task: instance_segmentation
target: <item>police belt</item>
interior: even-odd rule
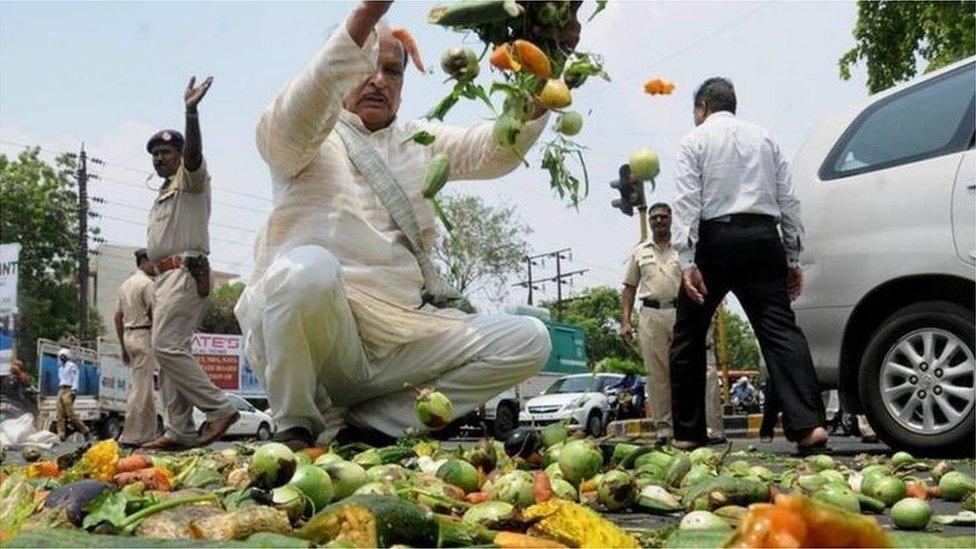
[[[656,309],[669,309],[675,307],[676,301],[674,300],[660,301],[655,299],[651,299],[643,298],[642,303],[644,307]]]
[[[151,329],[151,325],[141,325],[143,326],[139,326],[125,327],[124,330],[126,331],[147,330]]]

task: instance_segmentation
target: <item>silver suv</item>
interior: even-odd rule
[[[976,93],[974,57],[868,98],[864,103],[818,126],[793,163],[793,180],[802,202],[806,239],[804,243],[805,293],[796,304],[797,318],[809,341],[820,381],[827,387],[838,387],[846,411],[865,413],[873,427],[887,444],[924,452],[954,450],[973,453],[975,388],[974,245],[976,238],[976,160],[974,156]]]

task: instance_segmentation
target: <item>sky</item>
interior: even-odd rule
[[[27,145],[41,146],[44,159],[84,146],[89,154],[105,162],[91,168],[101,178],[90,183],[90,194],[107,200],[95,206],[102,238],[114,243],[143,245],[149,205],[161,180],[152,177],[150,160],[144,149],[147,138],[159,128],[182,126],[182,95],[190,76],[214,75],[215,83],[199,108],[205,153],[213,179],[212,260],[216,268],[248,276],[252,267],[252,241],[271,207],[271,179],[254,146],[254,128],[260,113],[312,58],[356,4],[347,2],[1,2],[0,7],[0,154],[16,155]],[[588,147],[585,157],[590,177],[590,194],[576,211],[549,192],[548,175],[539,168],[539,146],[528,158],[531,165],[497,181],[450,183],[447,192],[477,195],[493,206],[513,205],[533,231],[527,240],[536,254],[571,246],[573,260],[563,263],[563,270],[589,269],[563,292],[572,295],[588,286],[620,283],[627,254],[638,238],[638,224],[609,205],[617,193],[608,185],[633,150],[650,147],[660,153],[662,171],[648,201],[673,200],[674,155],[680,138],[693,128],[691,109],[693,89],[709,76],[727,76],[736,86],[739,116],[767,127],[791,159],[816,124],[867,97],[863,67],[858,67],[850,81],[840,81],[836,61],[854,43],[851,34],[856,18],[855,2],[646,2],[611,0],[606,10],[584,26],[579,50],[603,55],[612,82],[591,81],[575,92],[573,107],[586,116],[578,141]],[[400,118],[418,118],[450,89],[438,67],[442,51],[463,43],[480,51],[476,39],[425,23],[432,2],[396,2],[386,17],[392,24],[406,26],[415,36],[432,74],[406,73]],[[464,125],[488,118],[487,108],[471,103],[455,107],[446,122]],[[672,96],[645,96],[641,83],[656,76],[676,83]],[[525,290],[513,288],[504,303],[525,303]],[[553,276],[555,267],[552,261],[534,269],[536,276]],[[549,282],[535,298],[555,298],[555,286]],[[583,19],[593,11],[596,2],[586,1],[580,11]],[[484,66],[479,80],[487,82],[492,73]]]

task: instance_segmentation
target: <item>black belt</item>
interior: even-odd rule
[[[656,309],[667,309],[675,307],[676,301],[674,300],[660,301],[655,299],[651,299],[643,298],[642,301],[643,306],[646,307]]]
[[[74,390],[72,386],[70,385],[61,385],[60,384],[59,389],[67,389]]]
[[[151,325],[144,325],[146,326],[141,326],[125,327],[126,332],[127,331],[142,330],[147,330],[151,329]]]
[[[743,213],[741,214],[732,214],[706,220],[702,221],[702,224],[721,224],[741,226],[768,225],[775,226],[778,220],[772,216],[763,214]]]

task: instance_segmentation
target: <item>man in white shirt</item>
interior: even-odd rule
[[[674,242],[682,269],[682,292],[678,300],[674,339],[670,352],[675,446],[686,449],[698,446],[707,441],[704,403],[705,363],[705,337],[717,306],[729,291],[735,293],[754,328],[768,368],[772,386],[782,403],[784,431],[789,439],[796,442],[801,453],[822,449],[828,440],[820,391],[806,339],[797,325],[790,304],[802,291],[800,205],[792,187],[787,162],[766,129],[736,118],[736,96],[731,82],[723,78],[710,78],[701,85],[694,97],[694,117],[697,128],[683,139],[677,159]]]
[[[404,385],[437,387],[452,400],[456,417],[467,413],[502,391],[533,375],[548,356],[551,346],[546,328],[537,318],[472,314],[435,305],[429,252],[437,236],[436,214],[421,193],[426,165],[435,154],[444,152],[451,159],[451,180],[497,178],[515,169],[544,128],[545,112],[538,108],[509,148],[497,145],[488,122],[463,129],[421,120],[401,123],[396,119],[407,61],[403,46],[379,22],[390,2],[364,2],[342,23],[305,70],[289,83],[262,116],[256,134],[259,152],[270,168],[274,187],[274,207],[256,243],[255,271],[235,310],[245,338],[248,358],[266,388],[278,427],[275,439],[295,448],[348,436],[361,440],[399,437],[408,428],[421,428],[412,407],[414,393]],[[434,135],[434,143],[424,147],[409,138],[421,130]]]
[[[58,375],[59,385],[57,415],[57,428],[59,437],[63,442],[67,435],[67,423],[71,424],[75,430],[84,435],[86,439],[90,436],[89,428],[78,418],[73,409],[73,405],[77,393],[80,373],[77,364],[70,360],[70,350],[63,348],[58,351],[59,364]]]

